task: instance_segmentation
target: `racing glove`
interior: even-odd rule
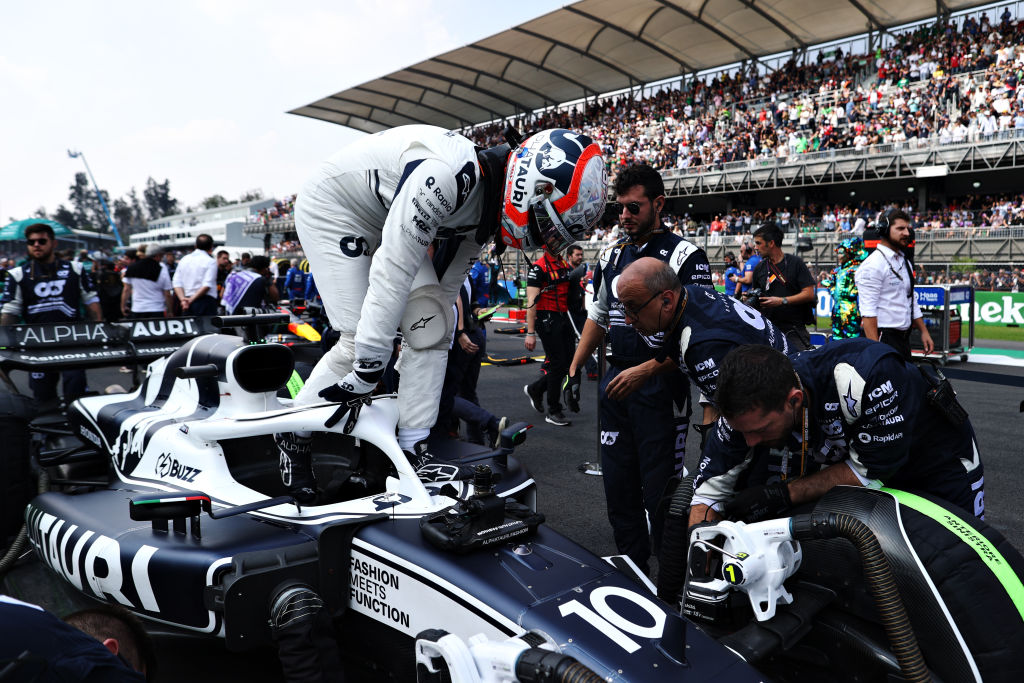
[[[563,398],[567,406],[573,413],[580,413],[580,405],[579,403],[582,378],[582,374],[578,368],[576,374],[572,376],[567,375],[563,381],[562,389],[563,393]]]
[[[376,385],[363,381],[354,371],[349,373],[339,382],[320,391],[318,395],[326,401],[340,404],[336,410],[329,419],[325,421],[325,427],[330,428],[339,422],[346,414],[349,416],[344,428],[344,433],[350,433],[355,424],[362,406],[370,402],[369,397]]]
[[[779,517],[789,510],[792,504],[787,484],[783,482],[777,482],[740,491],[729,501],[725,505],[722,511],[725,517],[750,523],[766,519]]]

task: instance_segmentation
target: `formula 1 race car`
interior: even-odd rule
[[[718,522],[686,528],[687,486],[680,486],[668,509],[657,591],[623,557],[608,563],[545,526],[537,510],[533,481],[513,454],[525,437],[524,424],[507,429],[497,450],[458,442],[436,445],[448,459],[473,468],[473,476],[442,484],[421,482],[394,439],[398,402],[388,394],[363,407],[350,432],[322,427],[335,404],[296,408],[278,390],[294,378],[290,348],[192,330],[147,367],[145,379],[132,393],[82,398],[70,406],[67,428],[40,427],[46,442],[36,456],[52,489],[33,498],[25,511],[28,538],[37,556],[67,585],[94,599],[120,603],[144,618],[204,638],[219,638],[235,652],[280,643],[281,619],[297,597],[321,605],[354,680],[485,681],[545,680],[686,681],[1022,680],[1024,637],[1024,560],[996,531],[941,502],[897,491],[839,487],[802,515],[754,524]],[[320,505],[300,508],[281,485],[273,434],[292,430],[313,430],[316,471],[325,493]],[[32,353],[69,356],[118,351],[93,345],[87,351],[27,347],[0,352],[0,360],[37,367]],[[38,329],[32,335],[73,340],[86,334],[78,328],[60,333]],[[255,330],[257,320],[221,322]]]
[[[512,453],[525,437],[525,424],[508,427],[497,450],[452,442],[443,456],[473,469],[473,477],[440,484],[422,482],[396,443],[397,402],[392,394],[374,398],[350,425],[323,426],[337,406],[326,404],[298,408],[277,393],[293,376],[292,352],[280,344],[253,344],[240,337],[212,334],[191,337],[170,354],[151,362],[139,387],[132,393],[85,397],[69,406],[67,430],[49,428],[38,462],[50,476],[50,490],[33,497],[24,514],[33,551],[65,582],[89,597],[123,605],[147,620],[223,641],[233,651],[273,644],[296,595],[316,601],[329,616],[344,659],[362,673],[358,680],[416,680],[415,642],[440,629],[459,638],[521,639],[528,649],[575,659],[572,670],[612,681],[761,681],[757,672],[656,598],[650,585],[589,552],[545,526],[535,507],[534,482]],[[281,485],[273,434],[296,430],[314,431],[314,463],[324,494],[316,506],[299,506]]]
[[[749,524],[727,521],[706,522],[687,529],[684,512],[693,489],[680,485],[667,518],[658,593],[709,634],[776,681],[859,681],[863,680],[1014,681],[1024,680],[1024,664],[1018,654],[1024,643],[1024,558],[999,532],[955,506],[925,494],[888,489],[838,486],[796,516]]]

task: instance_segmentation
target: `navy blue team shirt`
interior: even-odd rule
[[[982,519],[984,512],[983,471],[970,420],[957,427],[949,422],[925,400],[928,386],[915,366],[906,362],[892,346],[859,338],[832,342],[821,348],[796,354],[790,358],[808,397],[809,439],[804,472],[808,474],[845,461],[865,485],[924,492],[954,504]],[[750,450],[741,434],[733,430],[723,417],[709,436],[694,482],[695,502],[728,500],[736,491],[778,481],[798,477],[801,467],[800,434],[792,433],[784,450],[760,445]]]

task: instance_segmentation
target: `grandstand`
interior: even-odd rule
[[[833,263],[832,245],[890,204],[909,210],[919,234],[918,261],[947,268],[962,262],[1009,268],[1024,263],[1024,200],[1018,185],[1024,154],[1024,25],[1019,2],[992,3],[908,0],[898,4],[849,0],[635,0],[583,0],[482,40],[310,103],[291,112],[370,132],[408,123],[426,123],[459,129],[484,144],[495,142],[508,122],[525,130],[559,125],[584,130],[602,145],[611,172],[635,161],[661,168],[669,197],[667,221],[706,244],[713,263],[762,220],[777,220],[790,230],[810,238],[809,262]]]

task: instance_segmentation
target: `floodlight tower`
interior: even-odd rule
[[[115,223],[112,217],[108,207],[100,191],[85,157],[84,152],[69,150],[67,152],[70,158],[81,158],[85,166],[90,179],[92,182],[95,192],[104,212],[119,247],[124,246]]]

